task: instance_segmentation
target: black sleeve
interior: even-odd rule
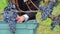
[[[32,2],[39,8],[40,1],[38,0],[32,0]],[[30,3],[29,6],[31,10],[37,10],[37,8],[36,7],[32,5],[32,3]]]
[[[27,14],[29,17],[29,19],[35,19],[36,17],[37,12],[32,12]],[[35,5],[39,8],[39,2],[41,1],[37,0],[32,0]],[[32,10],[38,10],[31,4],[29,5]]]
[[[37,12],[33,12],[26,14],[29,16],[29,20],[35,19],[36,17]]]

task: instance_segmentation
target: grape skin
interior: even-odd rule
[[[51,30],[53,30],[55,26],[60,24],[60,16],[58,16],[54,17],[54,19],[52,21],[51,26]],[[56,18],[57,18],[57,19],[56,20]]]
[[[46,20],[51,13],[53,9],[54,5],[55,7],[55,2],[49,2],[48,6],[45,7],[40,5],[39,7],[41,8],[39,9],[43,11],[42,16],[42,18],[41,16],[42,20]]]
[[[12,33],[15,34],[15,29],[16,31],[15,25],[16,27],[16,19],[18,12],[14,7],[13,5],[13,7],[9,6],[5,8],[4,13],[4,22],[9,23],[9,26]]]
[[[55,2],[51,2],[53,1],[49,2],[49,5],[45,7],[41,6],[42,5],[38,6],[41,8],[39,9],[43,11],[41,19],[42,17],[42,20],[46,20],[49,16],[50,14],[51,16],[51,13],[55,5],[57,5],[57,1]],[[59,20],[58,19],[56,20],[52,20],[51,29],[52,31],[56,25],[59,24],[60,24]]]

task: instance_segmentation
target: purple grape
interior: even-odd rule
[[[55,7],[55,2],[50,1],[48,5],[49,6],[44,7],[40,5],[41,6],[39,6],[42,11],[43,11],[41,19],[42,18],[44,20],[46,20],[51,13],[53,9],[54,5]]]
[[[58,16],[54,17],[54,19],[52,21],[51,26],[51,30],[53,30],[55,26],[60,24],[60,16]],[[57,19],[56,20],[56,18],[57,18]]]
[[[59,1],[55,0],[55,2],[51,1],[49,2],[48,6],[44,7],[40,5],[39,7],[41,8],[39,9],[43,11],[41,19],[42,17],[42,20],[46,20],[49,16],[49,14],[50,16],[53,9],[55,5],[56,6],[58,2]],[[51,30],[53,30],[56,25],[59,24],[60,24],[60,18],[59,16],[56,20],[55,18],[56,18],[55,16],[53,21],[52,19]]]
[[[7,0],[9,1],[9,5],[4,9],[4,21],[7,23],[9,23],[9,26],[12,33],[15,34],[16,26],[15,28],[16,25],[16,21],[17,23],[16,19],[18,12],[15,6],[15,3],[13,6],[12,3],[10,1],[12,0]]]

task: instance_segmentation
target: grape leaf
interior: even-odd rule
[[[53,14],[55,16],[60,14],[60,4],[57,5],[57,6],[53,8],[52,16]]]

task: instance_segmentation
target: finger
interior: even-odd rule
[[[16,19],[17,20],[19,20],[18,16]]]
[[[20,22],[19,18],[17,21],[18,22]]]
[[[21,17],[17,15],[16,21],[17,20]]]
[[[19,19],[19,20],[16,22],[21,23],[24,21]]]
[[[21,18],[20,20],[19,18],[17,22],[22,22]]]

